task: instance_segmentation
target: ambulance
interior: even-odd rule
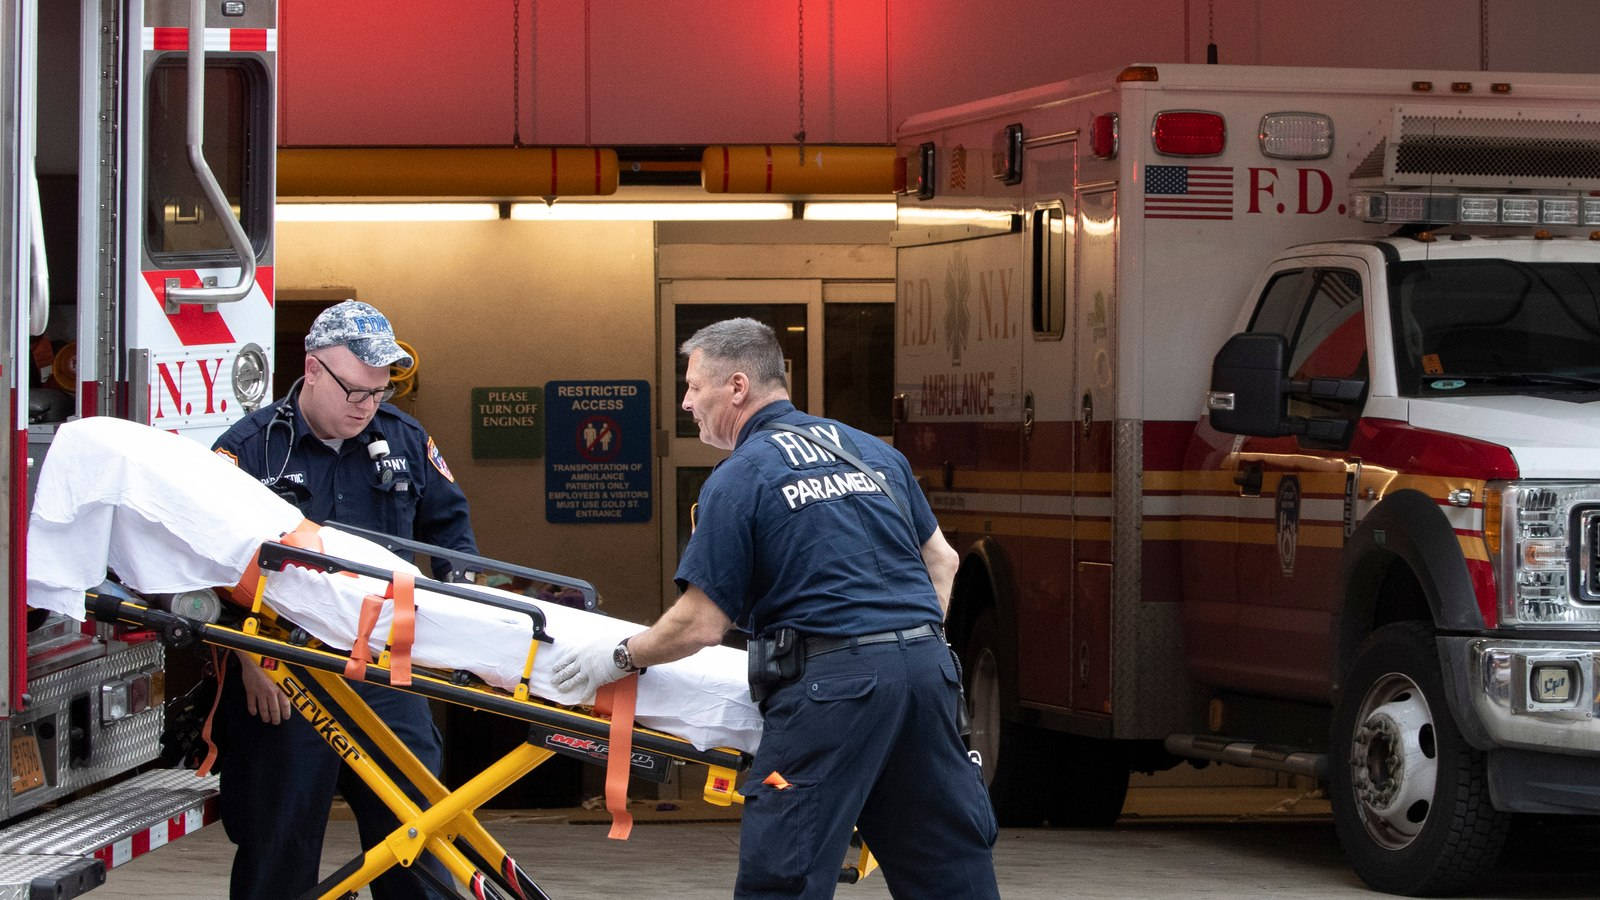
[[[0,791],[0,896],[71,897],[104,881],[106,870],[199,828],[214,818],[215,777],[197,778],[192,770],[155,768],[165,724],[166,656],[157,636],[48,614],[28,607],[26,526],[33,482],[60,423],[79,416],[117,415],[209,443],[230,424],[269,399],[273,335],[272,282],[277,16],[274,0],[0,0],[0,119],[6,132],[0,155],[0,370],[9,390],[1,403],[0,486],[9,510],[0,538],[4,615],[0,615],[0,752],[7,784]],[[213,597],[197,595],[153,599],[199,617]]]
[[[1106,824],[1118,817],[1130,772],[1211,760],[1309,775],[1324,781],[1351,866],[1370,887],[1403,895],[1459,891],[1495,864],[1512,813],[1600,813],[1600,367],[1600,77],[1579,75],[1139,64],[910,118],[896,132],[905,175],[898,206],[894,433],[962,560],[947,625],[964,660],[977,749],[1002,823]]]

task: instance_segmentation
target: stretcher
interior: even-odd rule
[[[110,581],[87,593],[87,609],[99,621],[120,622],[156,632],[169,647],[180,648],[202,643],[242,652],[268,674],[320,736],[393,812],[400,824],[385,842],[346,863],[314,889],[312,897],[346,898],[395,865],[410,867],[424,850],[433,854],[477,898],[531,898],[548,896],[479,822],[475,813],[483,804],[558,753],[608,767],[608,781],[631,776],[664,783],[672,769],[692,762],[707,766],[704,798],[721,806],[742,800],[734,788],[750,756],[729,748],[698,749],[682,738],[632,724],[621,700],[610,712],[561,707],[522,692],[508,692],[489,686],[465,670],[443,671],[417,668],[397,673],[398,646],[369,663],[320,643],[278,616],[261,598],[266,581],[292,566],[386,579],[370,567],[278,542],[261,545],[256,602],[219,622],[209,623],[174,615]],[[353,678],[527,721],[529,738],[453,791],[446,789],[372,712],[346,682]],[[528,602],[520,611],[532,620],[534,637],[528,652],[529,670],[540,647],[551,643],[540,608]],[[418,586],[474,602],[485,602],[482,595],[459,586],[418,578]],[[426,809],[415,804],[379,760],[385,760],[427,799]],[[612,832],[626,828],[625,805]],[[426,868],[414,867],[419,877],[429,877]],[[305,678],[322,690],[315,694]]]
[[[630,776],[664,783],[675,767],[706,765],[705,799],[712,804],[743,802],[736,787],[759,738],[759,716],[752,732],[748,696],[732,697],[730,664],[742,675],[742,653],[730,650],[699,670],[679,663],[653,668],[645,691],[632,675],[597,697],[548,699],[538,663],[541,648],[563,639],[582,639],[640,626],[483,587],[430,580],[390,551],[411,551],[448,560],[455,571],[496,571],[575,588],[592,600],[587,582],[355,529],[310,527],[238,470],[176,437],[125,423],[83,421],[64,426],[41,475],[30,540],[29,598],[50,597],[57,610],[154,631],[171,648],[203,644],[239,651],[265,672],[292,701],[292,706],[393,812],[400,824],[387,840],[345,864],[309,894],[343,899],[397,864],[428,880],[428,869],[413,865],[423,851],[431,853],[476,897],[547,897],[475,817],[480,806],[558,753],[607,767],[607,805],[614,815],[612,837],[627,836],[626,785]],[[527,721],[528,739],[453,791],[445,788],[372,712],[347,681],[358,680]],[[229,603],[215,622],[186,617],[160,605],[158,592],[228,584],[236,578]],[[479,632],[465,639],[474,650],[449,663],[436,642],[446,622],[485,623],[521,642],[485,648]],[[876,865],[864,847],[839,880],[853,882]],[[654,691],[652,720],[672,730],[639,724],[634,702]],[[179,479],[156,480],[148,458],[183,473]],[[279,536],[256,542],[241,560],[240,542],[266,530]],[[95,570],[103,577],[109,567],[119,578],[74,588]],[[328,552],[320,540],[359,553],[360,560]],[[360,585],[359,615],[348,609],[350,585]],[[206,516],[198,508],[220,499],[225,510]],[[426,803],[414,804],[401,784],[410,784]],[[411,652],[433,636],[433,655]],[[347,620],[359,622],[351,640],[343,631]],[[121,452],[109,468],[106,450],[113,445]],[[61,464],[77,457],[93,472]],[[687,716],[673,706],[702,706]],[[484,668],[487,655],[503,661]]]

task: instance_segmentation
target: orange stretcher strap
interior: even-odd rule
[[[364,680],[366,666],[371,663],[370,638],[381,613],[385,600],[392,598],[395,603],[388,645],[381,663],[390,667],[390,684],[397,686],[408,686],[412,684],[411,665],[411,648],[414,640],[415,622],[414,577],[411,573],[394,571],[384,596],[365,595],[358,620],[358,629],[345,669],[345,676],[353,680]]]
[[[600,688],[597,692],[594,708],[598,715],[610,715],[609,747],[607,756],[605,796],[607,809],[613,815],[613,823],[608,835],[609,839],[628,840],[634,820],[627,810],[627,789],[631,763],[631,742],[637,698],[638,674],[634,673],[617,682]]]
[[[369,594],[364,597],[358,620],[358,628],[344,672],[345,677],[357,681],[364,681],[367,666],[371,661],[371,653],[369,645],[370,636],[376,624],[382,609],[384,598],[377,595]]]
[[[395,601],[390,640],[390,684],[398,686],[412,685],[411,666],[411,650],[414,638],[415,622],[414,575],[396,570],[392,576],[390,591]]]
[[[202,726],[201,737],[207,749],[206,754],[196,771],[196,777],[204,777],[210,773],[218,756],[218,748],[212,739],[213,722],[222,696],[227,668],[225,659],[216,647],[211,647],[210,652],[216,685],[212,703]]]
[[[247,607],[252,607],[255,601],[258,584],[261,578],[258,549],[247,565],[238,583],[230,589],[230,596],[236,604]],[[320,526],[307,519],[302,519],[294,528],[280,536],[280,542],[289,546],[321,553],[323,549],[322,542],[319,534]]]

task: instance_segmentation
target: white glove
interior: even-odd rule
[[[553,686],[562,696],[589,699],[598,688],[622,678],[629,673],[616,665],[614,655],[617,643],[606,638],[582,644],[574,644],[564,652],[560,651],[561,644],[557,644],[558,658],[551,677]]]

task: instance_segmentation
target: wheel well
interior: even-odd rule
[[[1396,622],[1417,621],[1433,625],[1433,615],[1423,585],[1404,559],[1386,553],[1380,562],[1370,559],[1362,567],[1364,576],[1358,583],[1350,584],[1339,630],[1336,662],[1338,686],[1342,686],[1344,676],[1362,642],[1377,629]]]

